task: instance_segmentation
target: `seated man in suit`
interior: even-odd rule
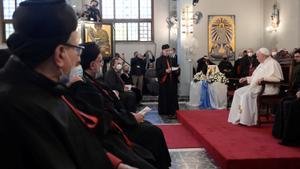
[[[118,58],[113,58],[110,65],[110,70],[107,71],[104,77],[104,80],[107,85],[113,90],[115,91],[120,98],[123,103],[124,104],[126,109],[130,112],[136,112],[137,108],[137,101],[135,93],[129,90],[125,85],[125,84],[121,78],[122,64],[122,60]]]

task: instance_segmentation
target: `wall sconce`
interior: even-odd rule
[[[181,33],[184,34],[188,35],[189,34],[193,34],[193,25],[194,19],[193,8],[192,6],[188,6],[188,7],[183,8],[182,12],[181,23]]]
[[[267,31],[272,32],[277,32],[277,31],[279,27],[280,20],[279,9],[277,3],[277,1],[276,1],[273,6],[273,9],[271,17],[271,25],[266,28]]]

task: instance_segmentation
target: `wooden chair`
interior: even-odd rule
[[[286,96],[289,91],[291,91],[291,83],[293,63],[288,63],[286,64],[282,64],[281,66],[284,78],[285,79],[279,82],[274,82],[262,81],[261,83],[262,87],[260,92],[257,98],[257,106],[258,112],[257,125],[259,126],[264,123],[273,123],[272,112],[272,111],[276,105],[280,104],[280,100],[285,96]],[[278,85],[280,86],[280,90],[279,94],[273,95],[264,95],[265,87],[269,84],[274,85]],[[262,118],[266,118],[263,122]]]

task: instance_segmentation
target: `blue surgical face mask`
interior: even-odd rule
[[[75,76],[78,76],[82,78],[83,76],[83,70],[81,65],[79,65],[71,69],[69,78],[71,79],[72,78]]]
[[[61,83],[65,85],[69,85],[68,84],[73,77],[76,76],[83,77],[83,70],[81,65],[79,65],[71,69],[71,71],[68,71],[70,72],[66,74],[62,71],[61,70],[61,74],[59,78],[59,83]]]

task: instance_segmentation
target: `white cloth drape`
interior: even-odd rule
[[[227,85],[223,83],[218,82],[214,82],[214,83],[208,85],[209,94],[210,100],[211,105],[213,109],[225,109],[227,106]],[[191,106],[195,107],[200,106],[200,102],[201,90],[202,81],[194,82],[193,80],[190,84],[190,89],[189,100],[188,105]]]
[[[191,106],[196,107],[200,105],[200,100],[201,90],[200,90],[202,83],[202,81],[198,81],[198,82],[191,81],[190,86],[189,100],[188,105]]]

